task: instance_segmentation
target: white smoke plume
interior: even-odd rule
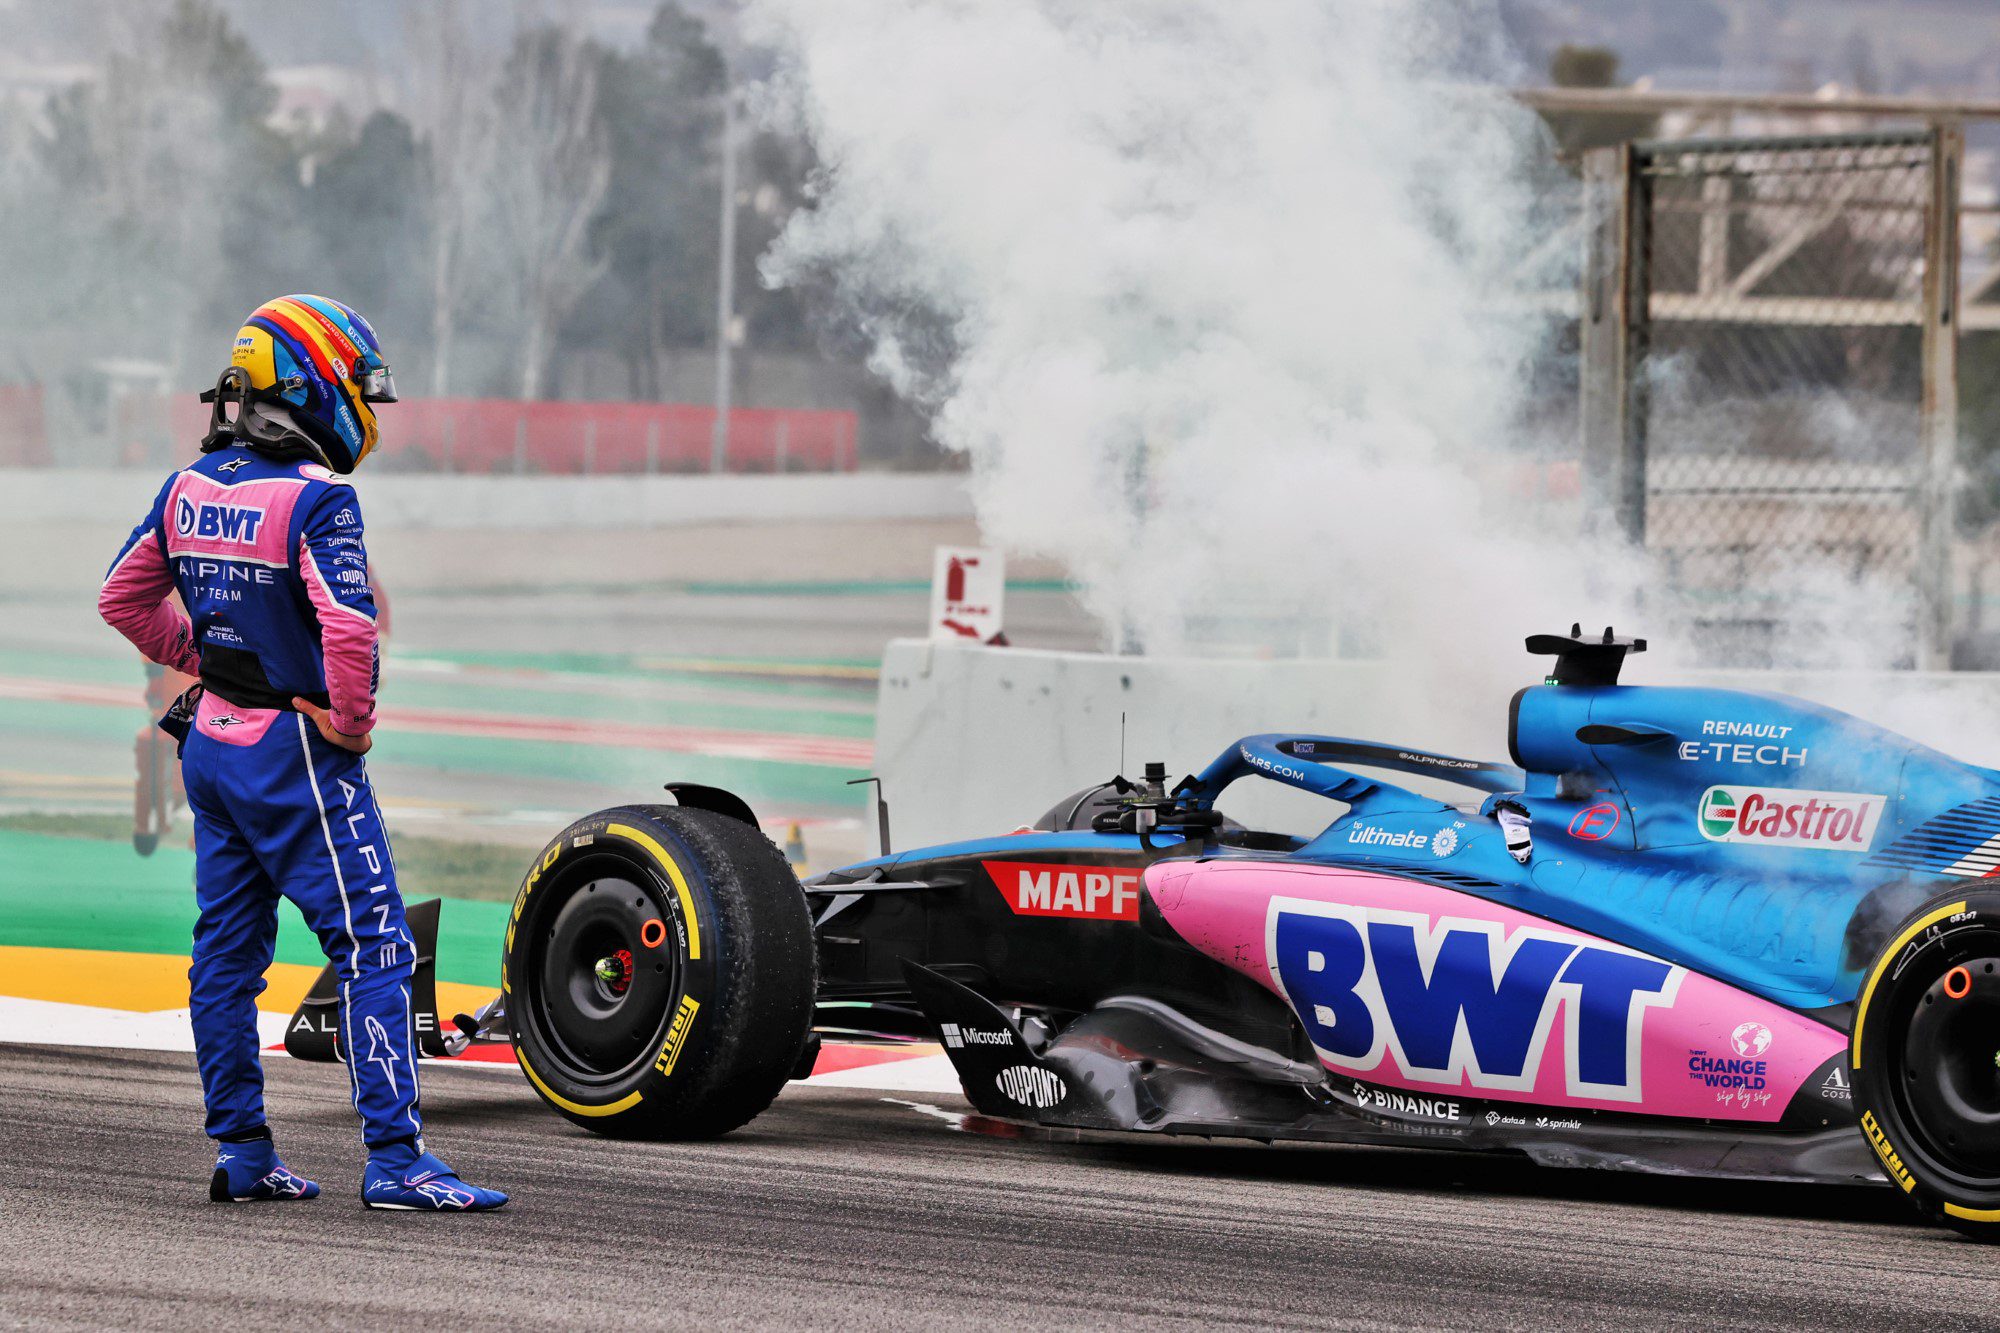
[[[1582,591],[1607,568],[1545,528],[1525,542],[1508,481],[1532,362],[1543,353],[1546,324],[1519,300],[1520,264],[1538,240],[1534,118],[1488,86],[1503,60],[1495,17],[1481,6],[1412,0],[1122,0],[1114,5],[1021,0],[763,0],[763,34],[785,53],[777,99],[809,132],[826,168],[816,208],[798,214],[765,266],[773,282],[831,281],[863,323],[879,372],[933,409],[937,439],[969,456],[980,517],[990,538],[1014,550],[1059,556],[1118,641],[1162,653],[1229,639],[1280,651],[1268,627],[1324,620],[1342,643],[1394,649],[1457,642],[1453,670],[1488,648],[1518,678],[1520,634],[1611,610]]]

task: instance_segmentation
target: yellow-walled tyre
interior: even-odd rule
[[[789,864],[758,828],[715,812],[677,807],[633,806],[601,811],[571,825],[544,849],[517,895],[505,942],[502,983],[522,1071],[551,1108],[586,1130],[618,1137],[693,1139],[727,1134],[765,1109],[792,1075],[808,1037],[816,988],[816,956],[806,899]]]
[[[1855,1109],[1863,1131],[1889,1179],[1924,1215],[1983,1241],[2000,1241],[2000,891],[1976,890],[1936,898],[1900,923],[1866,978],[1857,1003],[1850,1052]]]

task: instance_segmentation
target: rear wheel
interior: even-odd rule
[[[2000,891],[1980,890],[1935,899],[1901,923],[1869,975],[1858,1001],[1850,1055],[1856,1108],[1864,1132],[1889,1178],[1925,1215],[1984,1241],[2000,1241]]]
[[[612,1136],[687,1139],[725,1134],[762,1112],[790,1078],[808,1035],[816,986],[816,958],[805,898],[788,863],[758,828],[710,811],[635,805],[604,811],[573,824],[547,846],[517,896],[504,954],[503,986],[522,1070],[550,1107],[582,1127]]]

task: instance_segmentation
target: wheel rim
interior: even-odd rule
[[[666,927],[662,891],[632,865],[595,860],[573,867],[568,893],[556,883],[534,925],[534,946],[526,969],[538,981],[529,1017],[549,1062],[566,1078],[583,1085],[618,1083],[652,1059],[658,1050],[683,982],[678,932]]]
[[[1993,941],[1983,941],[1987,947],[1974,955],[1947,959],[1927,987],[1912,1000],[1896,1054],[1896,1099],[1907,1127],[1927,1155],[1948,1172],[1990,1183],[2000,1175],[2000,957],[1990,952]]]

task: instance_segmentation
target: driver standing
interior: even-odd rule
[[[416,961],[385,828],[363,759],[374,723],[378,630],[357,495],[337,474],[349,474],[378,442],[374,403],[395,402],[393,381],[371,326],[351,308],[318,296],[294,295],[262,304],[237,333],[231,365],[202,400],[214,404],[201,460],[170,477],[114,562],[98,599],[101,616],[152,660],[201,679],[161,724],[181,735],[183,779],[194,818],[198,917],[193,934],[190,1007],[207,1110],[206,1131],[219,1145],[209,1193],[215,1202],[312,1199],[320,1187],[290,1171],[276,1154],[265,1116],[255,1000],[273,956],[280,896],[296,904],[339,973],[339,1033],[367,1151],[362,1202],[373,1208],[466,1212],[500,1207],[508,1196],[467,1184],[423,1145],[410,982]]]

